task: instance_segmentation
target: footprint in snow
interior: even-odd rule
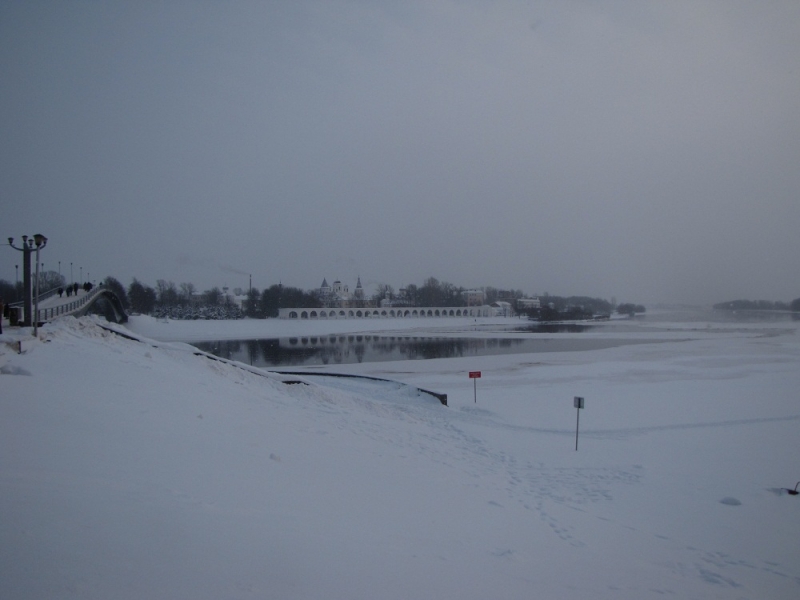
[[[738,506],[742,504],[741,501],[735,498],[731,497],[726,497],[722,499],[721,498],[720,503],[723,504],[731,506]]]
[[[20,367],[13,365],[3,365],[0,369],[0,374],[9,375],[18,375],[31,376],[32,374],[28,371]]]

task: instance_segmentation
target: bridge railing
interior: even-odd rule
[[[54,307],[44,308],[40,308],[37,313],[37,322],[41,322],[48,321],[58,316],[69,314],[76,311],[93,300],[101,293],[106,290],[106,286],[102,283],[92,288],[90,292],[74,300]],[[40,295],[40,302],[43,298]]]
[[[39,300],[40,302],[55,295],[58,291],[59,287],[56,287],[44,292],[39,295]],[[8,304],[8,306],[13,308],[16,307],[20,308],[24,308],[25,300],[20,300]],[[34,299],[35,301],[35,294]]]
[[[57,286],[45,292],[39,294],[39,302],[41,302],[56,295],[59,289],[63,290],[65,288],[62,286]],[[35,300],[35,295],[34,298]]]

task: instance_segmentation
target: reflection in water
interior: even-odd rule
[[[281,338],[241,341],[222,341],[202,342],[194,344],[201,350],[224,358],[245,362],[257,366],[284,366],[338,363],[342,364],[381,361],[456,357],[471,354],[484,354],[483,349],[497,347],[509,347],[523,340],[465,340],[446,338],[409,338],[362,335],[332,336],[326,337]]]
[[[221,357],[254,365],[271,367],[286,366],[353,363],[442,358],[518,353],[591,350],[612,347],[633,342],[607,339],[532,339],[482,338],[444,338],[356,335],[332,335],[319,337],[281,338],[241,341],[221,341],[201,342],[194,344],[201,350]]]
[[[550,323],[536,321],[528,324],[521,327],[515,328],[515,331],[521,331],[535,333],[580,333],[590,330],[592,326],[585,323],[568,322]]]

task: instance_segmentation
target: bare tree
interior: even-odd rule
[[[65,278],[56,271],[50,271],[40,271],[39,278],[40,292],[44,292],[56,288],[66,285],[65,284]]]
[[[180,284],[180,300],[182,304],[191,305],[194,295],[196,291],[195,285],[189,282],[185,282]]]
[[[206,291],[203,293],[204,299],[206,304],[213,306],[215,306],[219,304],[223,294],[219,287],[214,287]]]
[[[376,306],[380,306],[381,301],[385,299],[390,300],[394,299],[394,290],[392,286],[388,284],[382,283],[378,284],[376,293],[374,294],[372,298]]]
[[[133,311],[143,314],[148,314],[152,312],[155,306],[156,300],[156,293],[154,289],[143,284],[134,278],[128,289],[128,297],[130,302],[130,306]]]
[[[178,296],[177,289],[174,282],[161,279],[156,281],[156,290],[158,299],[158,303],[162,306],[175,306],[178,302]]]
[[[104,281],[104,285],[116,295],[122,304],[123,308],[127,309],[130,308],[130,304],[127,293],[123,285],[118,280],[108,275]]]

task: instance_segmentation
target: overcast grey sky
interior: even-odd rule
[[[69,264],[96,279],[110,274],[121,280],[192,282],[201,290],[220,286],[263,288],[277,282],[309,289],[327,279],[399,286],[433,277],[459,285],[509,287],[533,294],[587,295],[632,302],[712,302],[740,298],[790,301],[800,294],[800,1],[782,1],[384,1],[248,1],[0,2],[0,239],[42,233],[50,239],[41,261],[69,276]],[[0,245],[0,278],[13,281],[21,253]]]

